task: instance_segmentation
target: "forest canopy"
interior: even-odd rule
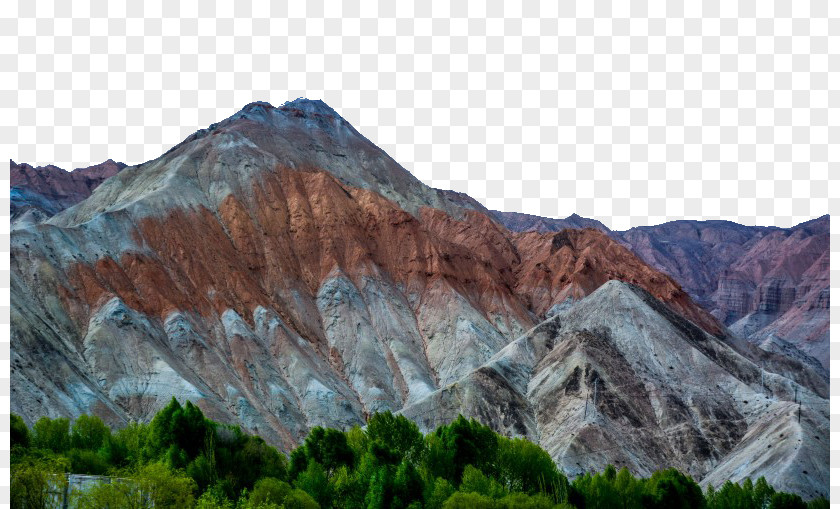
[[[474,509],[543,508],[683,508],[738,509],[829,508],[827,499],[805,502],[796,495],[776,491],[762,478],[702,490],[692,478],[672,468],[656,472],[649,478],[635,478],[625,467],[617,471],[613,466],[569,480],[558,468],[547,452],[527,439],[502,437],[477,421],[462,416],[424,436],[413,421],[389,412],[373,414],[363,429],[357,426],[347,431],[314,427],[301,445],[285,455],[257,436],[247,434],[238,427],[221,424],[205,418],[200,409],[189,401],[182,405],[174,399],[147,424],[134,422],[121,429],[111,430],[98,417],[83,415],[72,422],[65,418],[40,418],[30,429],[18,415],[11,415],[11,507],[33,509],[57,506],[54,493],[66,479],[65,473],[109,476],[113,482],[94,483],[83,490],[69,490],[73,505],[80,508],[194,508],[205,509],[348,508]]]

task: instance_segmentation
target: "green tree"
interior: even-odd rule
[[[447,499],[443,505],[443,509],[504,509],[502,503],[490,497],[472,492],[467,493],[458,491]]]
[[[567,479],[559,472],[556,465],[548,453],[537,445],[523,438],[510,439],[503,437],[498,438],[498,456],[496,464],[498,479],[511,491],[519,491],[531,494],[541,492],[552,493],[557,492],[558,498],[565,495],[565,487],[568,483]]]
[[[25,448],[29,447],[30,441],[29,430],[22,418],[18,415],[12,413],[10,417],[10,442],[12,448],[18,447]]]
[[[425,436],[425,446],[423,459],[422,463],[431,477],[440,477],[451,482],[457,482],[461,477],[455,478],[454,455],[454,451],[446,447],[442,438],[437,432]]]
[[[460,479],[466,465],[472,465],[483,471],[490,471],[497,455],[498,435],[489,428],[472,419],[467,420],[460,414],[457,419],[448,426],[441,426],[434,433],[440,437],[443,447],[452,451],[452,459],[454,479]]]
[[[174,397],[169,404],[158,412],[150,423],[150,435],[149,445],[152,450],[151,457],[156,457],[165,451],[167,456],[167,461],[174,467],[183,467],[203,450],[207,435],[213,431],[213,425],[205,419],[200,409],[188,401],[182,407]]]
[[[609,509],[623,506],[623,502],[622,497],[615,483],[617,476],[614,469],[608,468],[604,473],[587,474],[575,479],[574,485],[584,497],[586,507],[590,509]]]
[[[149,457],[145,453],[149,452],[147,445],[149,434],[149,426],[143,423],[131,422],[128,425],[107,436],[102,448],[103,457],[113,466],[120,468],[138,464]]]
[[[34,447],[50,450],[57,453],[62,453],[68,449],[70,442],[69,430],[70,428],[70,421],[66,418],[61,418],[51,419],[47,417],[41,417],[34,425],[32,431],[32,442]]]
[[[215,453],[211,451],[210,455],[201,454],[188,464],[186,471],[187,475],[195,481],[199,491],[202,492],[217,481],[217,476],[214,462],[212,459]]]
[[[306,453],[309,460],[313,460],[322,465],[329,475],[338,468],[344,465],[352,465],[354,458],[353,452],[347,442],[347,438],[344,433],[334,429],[327,429],[320,427],[314,427],[305,440]]]
[[[808,504],[808,509],[829,509],[830,505],[828,500],[823,497],[819,497],[819,498],[812,500]]]
[[[250,507],[258,507],[260,504],[271,503],[279,505],[283,504],[286,498],[293,488],[287,483],[275,478],[263,478],[256,482],[253,489],[250,492],[249,501]]]
[[[322,465],[314,460],[310,460],[307,469],[298,476],[294,483],[295,487],[300,489],[307,493],[317,502],[322,506],[327,507],[332,497],[331,487],[325,471]]]
[[[368,449],[370,440],[366,432],[358,426],[355,426],[345,433],[348,445],[353,452],[355,462],[357,462]]]
[[[451,483],[445,479],[438,477],[431,483],[427,489],[427,494],[425,498],[427,509],[441,509],[444,503],[455,491],[455,490]]]
[[[464,470],[459,490],[467,493],[471,492],[476,493],[493,498],[500,498],[508,493],[503,486],[499,484],[496,480],[485,475],[479,470],[471,465],[467,465]]]
[[[196,485],[192,479],[180,472],[171,470],[161,463],[151,463],[140,468],[135,477],[142,491],[147,494],[153,502],[156,509],[189,507],[193,505]]]
[[[392,486],[392,492],[393,498],[392,503],[392,507],[403,506],[408,506],[411,502],[422,500],[423,490],[423,482],[420,475],[412,463],[405,459],[397,466],[394,476]]]
[[[73,490],[70,495],[71,506],[80,509],[118,508],[123,509],[150,509],[154,507],[154,503],[148,494],[141,487],[138,483],[132,480],[113,480],[109,482],[98,482],[80,489]]]
[[[369,419],[366,429],[367,436],[373,441],[378,441],[386,445],[401,458],[406,458],[412,461],[417,458],[423,447],[423,436],[414,422],[401,415],[394,415],[389,411],[382,413],[376,413]]]
[[[72,473],[95,475],[104,475],[108,473],[110,466],[104,457],[95,451],[83,449],[71,449],[67,454],[71,467]]]
[[[51,491],[61,491],[63,483],[66,482],[64,476],[56,474],[49,466],[38,463],[17,464],[12,470],[10,481],[10,502],[12,508],[43,509],[54,507]]]
[[[316,500],[307,493],[299,489],[293,489],[286,498],[283,505],[283,509],[318,509],[321,507]]]
[[[355,509],[364,507],[364,502],[368,484],[366,479],[360,474],[349,467],[345,466],[339,468],[333,475],[330,481],[333,495],[336,500],[341,500],[344,507],[348,509]]]
[[[391,497],[391,480],[387,466],[383,465],[375,469],[371,477],[370,475],[367,492],[365,498],[365,506],[370,509],[382,509],[386,508]]]
[[[233,456],[233,464],[242,487],[249,487],[260,478],[269,477],[283,479],[287,478],[287,458],[265,442],[262,438],[255,436],[245,436],[240,442],[239,447]],[[207,457],[212,452],[212,448],[208,446]]]
[[[655,509],[687,509],[702,508],[705,501],[702,491],[693,480],[676,469],[671,468],[655,472],[652,477],[648,480],[645,493],[646,505]]]
[[[776,492],[771,498],[770,509],[807,509],[807,504],[798,495],[781,492]]]
[[[753,491],[753,503],[755,507],[762,509],[769,506],[770,502],[775,491],[772,486],[767,483],[766,479],[762,476],[755,483]]]
[[[292,450],[289,456],[288,467],[288,480],[293,483],[295,479],[297,479],[298,475],[307,469],[309,460],[307,456],[306,447],[302,445]]]
[[[642,509],[642,496],[644,488],[644,483],[636,479],[625,466],[616,473],[614,485],[619,495],[621,502],[620,509]]]
[[[532,495],[528,495],[524,493],[512,493],[499,500],[500,507],[507,509],[554,509],[556,506],[552,499],[542,494]]]
[[[82,414],[73,423],[70,435],[70,446],[77,449],[98,450],[105,442],[110,435],[110,430],[99,417]]]
[[[209,487],[196,501],[195,509],[237,509],[234,504],[227,494],[227,490],[222,487],[218,484]],[[239,509],[243,509],[240,505]]]

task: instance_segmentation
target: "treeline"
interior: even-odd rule
[[[805,504],[799,496],[777,492],[763,480],[730,483],[704,493],[695,481],[675,469],[662,470],[645,479],[634,478],[627,469],[606,468],[603,472],[581,476],[570,482],[543,449],[527,440],[506,438],[477,422],[462,417],[424,437],[412,421],[390,413],[374,414],[364,429],[356,427],[346,432],[316,427],[288,457],[255,436],[205,418],[199,408],[189,402],[182,406],[174,399],[147,424],[134,423],[113,432],[98,418],[84,415],[75,420],[41,418],[30,430],[19,416],[11,416],[11,507],[39,509],[55,503],[48,493],[63,481],[65,472],[111,476],[116,480],[71,492],[73,505],[80,508],[197,508],[202,509],[349,508],[471,509],[556,508],[697,508],[732,509],[829,508],[825,498]]]

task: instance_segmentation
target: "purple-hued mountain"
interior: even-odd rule
[[[10,160],[11,211],[11,223],[26,222],[39,222],[85,199],[103,182],[125,168],[126,164],[109,159],[99,164],[68,171],[53,165],[34,167],[25,163],[19,164]]]
[[[516,212],[509,212],[493,211],[495,218],[512,231],[536,231],[541,233],[556,232],[566,229],[572,229],[593,228],[606,232],[610,232],[609,228],[599,221],[594,219],[585,218],[576,214],[572,214],[564,219],[554,218],[549,218],[528,214]]]
[[[554,219],[517,213],[495,212],[496,218],[511,230],[559,231],[566,228],[595,227],[608,232],[617,240],[629,247],[648,264],[674,277],[690,295],[737,334],[772,350],[788,350],[791,344],[816,359],[827,369],[829,360],[829,217],[825,215],[790,228],[747,226],[728,221],[712,220],[705,221],[681,220],[654,226],[639,226],[626,231],[611,231],[599,222],[573,215],[565,219]]]

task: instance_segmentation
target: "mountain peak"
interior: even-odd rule
[[[343,119],[337,112],[323,101],[319,99],[314,100],[303,97],[288,101],[277,107],[266,101],[255,101],[247,104],[229,119],[235,119],[246,118],[252,120],[277,124],[280,117],[285,119],[292,118],[308,119],[312,117],[322,119],[326,117],[330,119]]]
[[[333,115],[338,116],[334,109],[329,106],[322,99],[309,99],[303,97],[288,101],[279,108],[282,110],[287,108],[290,109],[294,108],[302,110],[306,112]]]

